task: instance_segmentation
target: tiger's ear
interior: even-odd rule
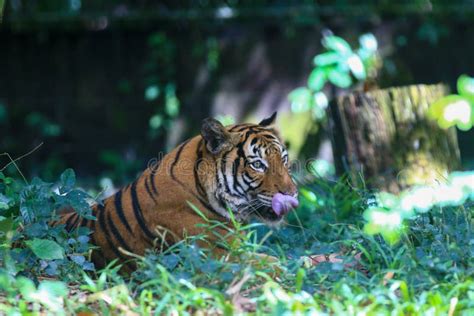
[[[271,116],[262,120],[259,124],[261,126],[267,127],[271,126],[275,124],[277,115],[277,111],[275,111]]]
[[[212,154],[216,154],[220,153],[223,149],[230,149],[233,145],[232,139],[231,135],[220,122],[215,119],[211,118],[207,118],[203,120],[201,130],[201,134],[206,143],[206,147]]]

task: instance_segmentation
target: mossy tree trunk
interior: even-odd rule
[[[428,184],[443,180],[451,170],[459,166],[460,160],[456,133],[455,129],[445,130],[438,127],[436,123],[429,120],[426,115],[430,104],[446,94],[448,89],[443,85],[417,85],[364,92],[357,92],[338,98],[332,105],[333,138],[336,167],[339,173],[348,172],[354,185],[380,189],[395,193],[407,187],[419,184]]]

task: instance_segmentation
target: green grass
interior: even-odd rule
[[[36,180],[27,185],[2,175],[0,179],[0,255],[0,314],[70,314],[74,313],[184,315],[198,312],[229,315],[239,312],[255,314],[291,315],[298,312],[302,314],[437,315],[474,313],[474,290],[473,269],[474,239],[473,204],[469,201],[458,207],[437,206],[403,223],[396,243],[388,243],[381,235],[369,235],[363,230],[366,223],[363,214],[372,198],[370,192],[353,190],[342,178],[336,182],[318,180],[301,187],[301,207],[287,218],[289,223],[276,231],[257,223],[237,225],[235,235],[241,242],[228,246],[232,261],[214,258],[204,249],[197,248],[196,241],[205,236],[195,236],[175,245],[163,253],[150,252],[144,257],[133,258],[139,267],[131,276],[125,277],[118,272],[119,266],[112,264],[104,270],[84,272],[90,250],[87,238],[89,231],[77,231],[65,236],[65,231],[46,228],[41,224],[53,215],[45,210],[58,203],[78,205],[84,216],[90,216],[81,206],[85,195],[78,194],[74,187],[74,175],[69,170],[59,179],[60,197],[52,190],[54,186]],[[62,250],[53,259],[34,249],[31,242],[35,239],[54,241]],[[336,253],[341,262],[322,262],[315,266],[306,266],[302,256]],[[251,253],[262,252],[279,258],[279,263],[260,264]],[[210,232],[220,223],[209,222],[207,226]]]

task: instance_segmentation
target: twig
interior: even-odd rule
[[[0,154],[0,156],[7,156],[10,161],[10,162],[6,164],[3,168],[0,169],[0,172],[2,172],[12,164],[13,164],[27,185],[28,183],[28,182],[18,166],[16,162],[30,155],[37,150],[43,145],[43,142],[42,142],[30,151],[28,153],[24,154],[21,156],[14,159],[11,157],[9,153],[5,152]]]

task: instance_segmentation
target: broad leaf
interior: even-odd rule
[[[347,59],[347,63],[349,67],[349,68],[356,79],[360,80],[365,80],[366,78],[366,72],[365,67],[361,59],[358,55],[354,54],[353,54]]]
[[[64,249],[58,244],[54,241],[45,239],[34,239],[32,240],[26,241],[26,245],[30,248],[37,257],[44,260],[49,260],[64,259]]]
[[[9,205],[11,201],[11,199],[4,195],[0,193],[0,211],[9,209]]]
[[[324,38],[323,37],[322,44],[327,48],[336,51],[342,54],[349,54],[353,51],[352,50],[350,46],[345,40],[340,37],[336,36],[328,36]]]
[[[316,66],[322,67],[331,65],[337,63],[341,60],[341,55],[336,52],[331,51],[321,54],[320,54],[314,57],[313,62]]]
[[[294,90],[288,95],[288,99],[290,100],[293,113],[294,112],[303,112],[309,110],[312,104],[312,93],[309,89],[304,87],[301,87]]]
[[[375,36],[371,33],[370,33],[360,36],[359,41],[360,44],[363,49],[370,52],[374,52],[377,50],[378,46],[377,40]]]
[[[470,96],[474,97],[474,78],[466,75],[462,75],[458,78],[457,85],[457,89],[459,94],[461,95]]]
[[[329,72],[329,81],[335,85],[341,88],[348,88],[352,84],[352,80],[349,74],[340,71],[336,69],[335,69]]]
[[[308,87],[314,91],[319,91],[323,88],[325,83],[326,83],[326,72],[321,68],[315,68],[311,73],[309,77],[308,78]]]
[[[448,95],[438,100],[431,105],[428,111],[428,117],[429,117],[437,121],[440,127],[446,129],[450,127],[455,126],[462,130],[468,130],[473,127],[474,119],[474,107],[472,98],[458,95]]]
[[[66,285],[65,284],[65,283],[58,281],[46,280],[41,282],[38,288],[40,292],[46,293],[52,298],[64,297],[68,294],[68,290]]]
[[[63,194],[68,192],[72,190],[75,184],[76,180],[75,174],[73,170],[71,169],[67,169],[61,174],[60,179],[60,188],[59,190],[61,194]]]

